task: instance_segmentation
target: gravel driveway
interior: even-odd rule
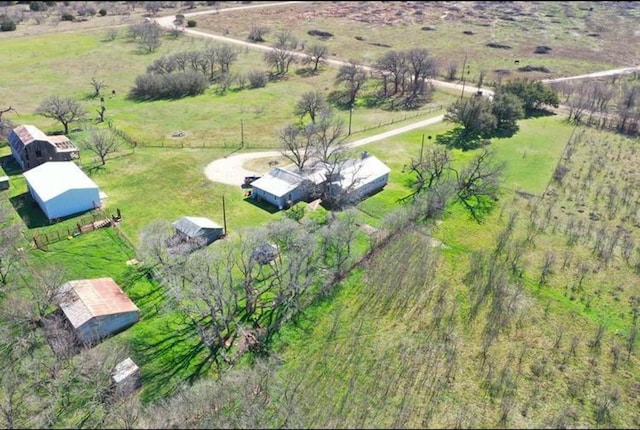
[[[242,153],[215,160],[205,167],[204,174],[209,180],[220,183],[239,186],[244,183],[244,176],[259,176],[262,174],[246,169],[244,166],[248,161],[261,158],[270,158],[282,155],[280,151],[261,151],[263,152]],[[355,147],[378,141],[412,130],[434,124],[443,120],[445,115],[441,115],[414,123],[372,136],[346,143],[351,147]]]

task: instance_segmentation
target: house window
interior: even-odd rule
[[[41,158],[42,156],[42,152],[40,150],[36,150],[35,154],[36,156],[36,158]]]

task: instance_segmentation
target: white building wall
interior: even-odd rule
[[[84,211],[91,210],[100,205],[100,197],[98,188],[94,189],[87,188],[85,189],[77,189],[69,190],[60,195],[42,203],[38,202],[49,220],[66,217]],[[40,199],[36,197],[36,202]]]

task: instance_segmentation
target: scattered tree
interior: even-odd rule
[[[121,140],[113,133],[111,129],[107,128],[89,127],[87,131],[87,135],[84,141],[83,148],[95,154],[100,160],[103,167],[106,163],[106,157],[110,154],[117,152],[121,144]]]
[[[265,41],[264,36],[270,32],[268,31],[270,31],[268,27],[262,26],[252,25],[248,36],[248,40],[254,42],[263,42]]]
[[[481,152],[463,169],[459,172],[456,171],[457,187],[457,198],[468,211],[474,220],[481,222],[483,216],[495,203],[499,197],[501,181],[504,168],[504,163],[500,163],[495,160],[495,153],[486,148],[482,148]]]
[[[154,23],[149,23],[143,24],[140,30],[140,36],[138,40],[138,45],[144,52],[149,53],[155,52],[162,44],[162,39],[161,39],[163,32],[162,28],[157,23],[153,22]]]
[[[337,85],[344,84],[346,88],[344,102],[345,106],[351,108],[355,106],[355,102],[357,97],[364,85],[367,79],[366,73],[363,67],[357,64],[355,60],[351,59],[347,64],[340,67],[335,81]]]
[[[92,97],[95,98],[100,96],[100,91],[107,86],[104,81],[105,80],[100,80],[92,76],[91,81],[91,85],[94,91]]]
[[[294,110],[294,114],[300,116],[301,118],[308,114],[313,124],[315,124],[317,115],[329,109],[329,105],[320,91],[310,91],[303,94],[297,103]]]
[[[86,111],[80,103],[73,99],[68,97],[50,96],[44,100],[36,110],[36,113],[45,117],[57,120],[64,126],[64,134],[69,134],[69,124],[84,119],[86,115]]]
[[[303,64],[313,64],[313,68],[312,70],[314,73],[318,71],[319,67],[325,62],[325,59],[328,55],[329,51],[326,45],[317,44],[313,44],[308,48],[306,53],[307,55],[303,60]]]
[[[0,109],[0,138],[6,138],[13,129],[15,127],[13,121],[12,121],[4,116],[5,113],[12,112],[16,113],[15,109],[10,106],[5,109]]]
[[[539,81],[534,81],[526,79],[516,79],[507,82],[500,85],[499,90],[516,95],[522,102],[525,113],[528,117],[543,106],[559,107],[559,100],[557,92],[552,88]]]

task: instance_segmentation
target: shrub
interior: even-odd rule
[[[197,23],[195,20],[188,20],[187,23],[187,27],[196,27]]]
[[[258,88],[265,87],[268,81],[268,75],[262,71],[255,70],[248,72],[247,77],[249,82],[250,88]]]
[[[63,21],[74,21],[74,17],[71,13],[67,12],[66,12],[62,14],[61,19]]]
[[[98,13],[99,13],[100,16],[104,16],[107,15],[107,10],[103,8],[101,9],[100,9]]]
[[[78,9],[78,15],[81,16],[94,16],[96,13],[96,9],[90,6],[88,7],[82,7]]]
[[[135,85],[131,92],[132,98],[142,100],[175,99],[202,94],[208,87],[208,82],[206,78],[203,74],[196,72],[179,72],[177,73],[155,74],[148,74],[139,75],[136,79]]]
[[[251,29],[248,36],[248,40],[254,42],[264,42],[264,35],[266,35],[269,31],[270,30],[266,27],[262,26],[257,26],[253,25]]]
[[[553,49],[547,46],[537,46],[534,51],[534,53],[539,54],[546,54]]]
[[[29,9],[36,12],[41,11],[46,11],[47,7],[45,3],[41,1],[33,1],[29,3]]]
[[[16,23],[9,19],[3,19],[0,23],[0,31],[4,32],[9,31],[15,31],[16,29]]]

